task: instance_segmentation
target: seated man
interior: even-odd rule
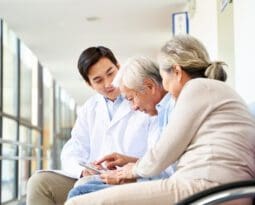
[[[29,180],[27,188],[27,205],[44,205],[63,204],[66,199],[68,191],[72,188],[74,184],[79,178],[91,174],[88,170],[78,164],[80,161],[88,163],[92,162],[110,153],[115,152],[121,153],[130,156],[135,160],[143,155],[147,148],[147,140],[150,126],[153,121],[149,116],[141,112],[136,112],[131,109],[128,101],[121,96],[119,89],[112,86],[112,82],[119,69],[119,64],[110,49],[101,46],[99,47],[91,47],[83,51],[80,56],[78,63],[78,68],[80,73],[89,86],[99,93],[87,100],[80,110],[75,124],[72,130],[72,135],[70,139],[64,146],[61,154],[62,170],[68,175],[73,177],[65,176],[61,174],[52,172],[39,172],[34,174]]]
[[[161,133],[164,127],[167,123],[169,114],[173,106],[173,102],[171,99],[170,95],[166,93],[162,86],[162,79],[160,75],[158,67],[151,61],[149,59],[141,57],[141,58],[130,59],[120,70],[116,76],[114,83],[115,87],[120,87],[122,93],[128,101],[130,101],[134,110],[139,110],[148,114],[155,117],[158,123],[154,128],[159,131],[151,133],[148,139],[148,148],[154,145],[158,140],[159,135],[151,136],[155,133]],[[95,176],[91,181],[87,181],[85,184],[80,184],[72,189],[69,193],[68,197],[70,198],[79,195],[99,190],[105,188],[109,187],[109,185],[105,184],[101,181],[99,176]],[[114,153],[107,155],[98,161],[97,162],[98,166],[104,162],[108,169],[115,169],[128,163],[135,161],[130,160],[130,157],[122,154]],[[174,171],[171,165],[167,170],[163,171],[160,175],[152,178],[147,178],[139,179],[143,181],[150,179],[166,178],[170,176]]]

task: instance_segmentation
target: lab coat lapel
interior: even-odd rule
[[[128,101],[124,99],[117,110],[116,111],[116,112],[113,117],[112,121],[110,123],[110,127],[117,123],[120,120],[124,117],[131,112],[132,112],[130,105]]]
[[[97,108],[96,112],[95,110],[97,116],[102,119],[102,121],[107,128],[110,124],[110,118],[109,116],[106,102],[103,96],[99,95],[98,96],[98,103],[99,101]]]

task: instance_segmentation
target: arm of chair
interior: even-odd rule
[[[216,204],[240,198],[251,197],[253,198],[255,195],[255,181],[254,179],[252,180],[248,180],[235,182],[226,184],[211,188],[195,194],[177,203],[176,205],[201,204],[205,204],[209,205]]]

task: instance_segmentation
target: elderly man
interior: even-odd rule
[[[170,111],[173,106],[173,102],[169,94],[163,89],[162,82],[157,65],[149,59],[142,57],[138,58],[133,58],[127,61],[125,65],[121,67],[113,82],[116,87],[120,87],[120,89],[125,98],[130,102],[133,109],[141,111],[155,117],[157,123],[154,127],[149,129],[155,133],[161,133],[165,125],[167,124]],[[123,166],[130,162],[135,162],[129,156],[118,153],[113,153],[105,156],[97,162],[98,166],[104,163],[108,169],[115,169]],[[87,193],[105,188],[110,186],[99,182],[101,181],[97,175],[93,180],[85,183],[85,184],[77,186],[69,192],[69,198],[86,193]],[[173,167],[171,166],[158,176],[149,179],[167,178],[173,173]],[[158,141],[159,135],[153,135],[148,140],[148,149]],[[110,178],[105,178],[104,181],[111,183]],[[125,183],[130,181],[120,181],[117,183]],[[148,180],[147,178],[145,179],[139,179],[138,181]]]
[[[169,115],[173,107],[174,103],[170,96],[164,89],[162,85],[162,79],[159,73],[159,70],[156,64],[152,61],[144,57],[139,58],[133,58],[128,60],[120,70],[120,71],[116,76],[113,82],[115,87],[120,87],[121,92],[124,96],[131,104],[132,108],[146,113],[157,118],[158,124],[154,129],[160,129],[160,134],[167,123]],[[110,170],[116,166],[122,166],[130,162],[122,155],[114,153],[105,157],[96,163],[100,164],[104,162]],[[158,140],[159,136],[150,137],[150,141],[149,145],[152,146]]]

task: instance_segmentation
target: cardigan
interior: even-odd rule
[[[171,164],[177,161],[175,174],[172,176],[190,179],[202,179],[222,183],[253,178],[255,175],[255,122],[246,105],[239,95],[225,83],[220,81],[202,78],[196,78],[188,81],[184,86],[176,102],[175,107],[172,112],[167,126],[160,139],[135,165],[132,171],[135,176],[139,176],[146,177],[156,175]]]

